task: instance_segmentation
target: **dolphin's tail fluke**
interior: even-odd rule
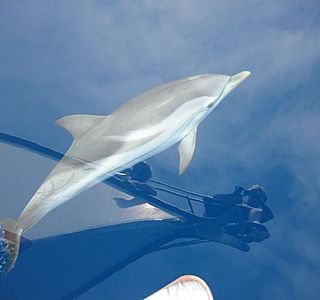
[[[0,221],[0,222],[3,232],[3,236],[2,238],[4,242],[5,246],[6,253],[5,254],[6,258],[3,263],[1,267],[2,271],[8,273],[14,266],[19,252],[20,242],[22,230],[18,230],[16,225],[16,221],[12,219],[4,219]]]

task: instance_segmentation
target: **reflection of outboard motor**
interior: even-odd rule
[[[270,208],[266,205],[267,199],[267,194],[264,188],[258,185],[255,185],[247,190],[243,190],[243,197],[247,198],[244,202],[244,204],[236,206],[236,211],[243,213],[238,214],[238,220],[227,225],[225,229],[226,234],[229,234],[240,238],[246,242],[259,242],[270,237],[270,235],[266,227],[261,224],[273,219],[273,214]]]
[[[261,186],[257,185],[253,185],[252,187],[247,190],[245,190],[244,195],[248,197],[247,201],[246,199],[246,204],[252,208],[249,213],[249,221],[253,222],[257,222],[264,223],[274,218],[273,214],[270,208],[266,205],[267,199],[267,194],[265,189]]]
[[[270,234],[265,226],[259,223],[253,222],[246,222],[242,223],[237,223],[229,224],[229,225],[225,227],[225,233],[231,235],[232,235],[241,239],[245,242],[247,243],[254,242],[260,242],[270,237]]]
[[[224,212],[230,209],[230,206],[237,204],[242,204],[243,202],[243,192],[246,190],[240,186],[236,186],[234,192],[230,194],[216,194],[210,197],[208,196],[203,198],[204,205],[205,209],[205,216],[208,217],[216,217],[220,215]]]
[[[140,162],[129,169],[127,170],[128,174],[131,178],[133,180],[141,182],[147,182],[152,176],[152,170],[150,166],[145,162]]]
[[[243,192],[246,190],[242,187],[237,185],[234,190],[233,193],[229,194],[216,194],[211,198],[215,201],[217,201],[228,205],[233,204],[239,204],[243,203],[242,196],[243,198]]]
[[[253,185],[247,190],[245,190],[244,195],[248,196],[247,204],[250,206],[257,207],[262,207],[260,206],[266,204],[267,200],[267,194],[265,189],[261,186],[257,185]]]
[[[270,237],[270,235],[266,227],[261,224],[270,220],[273,219],[273,214],[270,208],[266,205],[267,199],[267,194],[264,188],[257,185],[255,185],[248,189],[245,189],[239,186],[236,186],[234,192],[230,194],[217,194],[211,197],[203,197],[203,200],[205,208],[205,216],[208,217],[213,218],[223,226],[225,234],[240,238],[244,243],[259,242]]]
[[[145,162],[139,162],[139,163],[124,171],[123,173],[127,176],[128,176],[127,181],[127,183],[129,183],[131,188],[133,188],[136,193],[144,195],[150,195],[154,196],[158,194],[157,193],[149,184],[145,183],[150,180],[152,176],[152,168]]]
[[[246,224],[246,230],[243,236],[243,240],[246,242],[260,242],[270,237],[270,233],[269,232],[265,226],[259,223],[251,222],[250,222]]]

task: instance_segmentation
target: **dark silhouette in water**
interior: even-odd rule
[[[225,233],[240,238],[246,243],[253,242],[259,242],[270,237],[270,235],[266,227],[261,224],[270,220],[274,217],[270,208],[266,205],[267,199],[267,194],[264,188],[258,185],[255,185],[247,190],[239,186],[236,186],[235,191],[230,194],[218,194],[211,197],[204,197],[205,211],[205,215],[209,217],[218,217],[222,215],[226,215],[226,224],[224,224]]]

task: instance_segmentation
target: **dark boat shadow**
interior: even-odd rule
[[[20,254],[14,269],[0,280],[0,299],[72,299],[82,294],[136,260],[149,253],[155,251],[162,246],[176,238],[176,230],[186,228],[179,220],[169,220],[137,221],[97,228],[36,240],[26,244]],[[55,288],[52,290],[53,280]]]

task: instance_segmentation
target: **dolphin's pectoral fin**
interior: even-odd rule
[[[179,145],[180,162],[179,169],[179,174],[181,175],[186,169],[190,163],[192,159],[195,150],[196,140],[196,134],[197,128],[195,127],[191,132],[182,139]]]
[[[106,116],[88,115],[71,115],[62,118],[56,121],[56,124],[64,128],[71,133],[74,139],[78,139],[91,129],[98,124],[104,119],[106,118]]]

